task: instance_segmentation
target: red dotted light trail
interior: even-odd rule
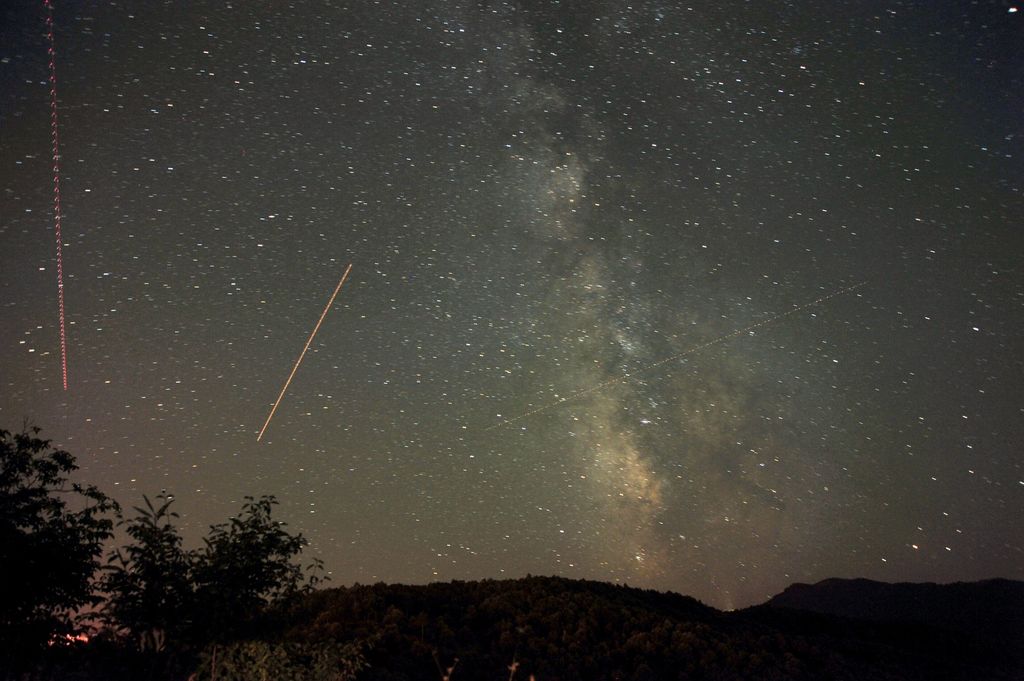
[[[57,271],[59,323],[63,390],[68,390],[67,343],[65,327],[65,314],[61,223],[62,219],[60,189],[60,154],[59,147],[55,36],[53,16],[53,8],[51,0],[43,0],[47,12],[46,21],[48,44],[50,97],[53,185],[53,207]]]

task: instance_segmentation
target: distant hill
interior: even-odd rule
[[[991,636],[1013,633],[1024,639],[1024,582],[998,579],[967,583],[940,584],[928,583],[886,583],[863,579],[829,579],[813,584],[794,584],[765,603],[771,607],[793,609],[866,620],[916,623],[967,633],[981,633]]]
[[[509,679],[511,663],[516,661],[515,679],[527,681],[532,673],[538,681],[789,679],[911,680],[940,679],[975,680],[1024,679],[1024,665],[1014,642],[1018,637],[1024,584],[1002,580],[962,585],[890,585],[862,580],[830,580],[814,586],[795,585],[764,605],[725,614],[685,596],[561,578],[530,577],[516,580],[447,583],[416,586],[382,584],[325,590],[310,595],[254,630],[254,638],[286,642],[365,642],[369,665],[358,677],[369,681],[436,680],[458,658],[450,681]]]
[[[1020,678],[1024,679],[1024,582],[1000,579],[966,583],[939,584],[929,583],[886,583],[863,579],[828,579],[815,584],[793,584],[761,607],[813,613],[869,623],[916,627],[918,631],[930,631],[934,640],[948,638],[952,645],[973,650],[980,656],[997,655],[1020,666]]]

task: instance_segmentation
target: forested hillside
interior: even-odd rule
[[[325,590],[311,595],[268,625],[267,633],[292,642],[365,641],[368,666],[358,678],[384,680],[442,678],[451,666],[452,681],[505,678],[514,664],[515,678],[544,680],[657,679],[1008,679],[1020,677],[1013,659],[996,654],[997,645],[984,650],[956,644],[959,636],[942,628],[900,623],[881,624],[784,609],[762,607],[724,614],[687,597],[600,583],[530,576],[521,580],[446,583],[423,586],[377,585]]]

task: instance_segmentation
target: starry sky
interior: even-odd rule
[[[728,2],[427,0],[423,2],[55,2],[69,389],[62,391],[52,195],[46,14],[41,2],[17,0],[4,9],[0,51],[0,427],[18,430],[26,418],[79,458],[80,474],[128,506],[166,490],[174,494],[188,544],[238,509],[244,495],[276,494],[279,516],[308,537],[337,584],[563,575],[680,591],[723,609],[758,603],[791,583],[834,577],[945,581],[1024,576],[1024,200],[1024,13],[1008,2]],[[255,437],[347,264],[353,267],[260,443]]]

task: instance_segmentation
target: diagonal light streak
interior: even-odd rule
[[[621,374],[597,384],[577,391],[556,401],[548,403],[483,429],[485,431],[495,430],[532,416],[615,384],[625,383],[638,374],[645,373],[676,360],[681,359],[755,330],[775,323],[798,312],[821,304],[831,299],[848,293],[865,285],[866,281],[840,289],[809,302],[773,316],[751,325],[739,329],[660,360],[631,372]]]
[[[306,342],[302,351],[294,365],[275,402],[257,438],[257,442],[260,441],[269,424],[284,396],[302,361],[322,323],[349,274],[352,267],[351,262],[346,269],[323,311],[312,332]]]

